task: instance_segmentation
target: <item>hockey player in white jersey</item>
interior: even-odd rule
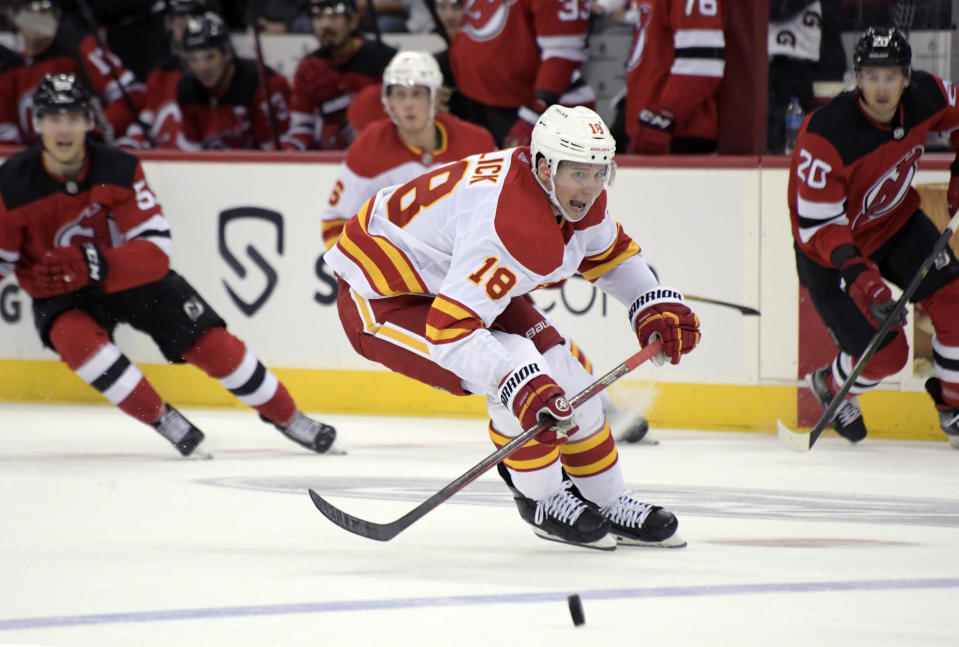
[[[617,449],[598,398],[586,401],[573,413],[565,394],[579,392],[593,380],[546,318],[537,311],[515,307],[528,292],[578,273],[626,305],[641,346],[659,337],[664,342],[663,358],[675,364],[700,341],[699,322],[678,291],[660,285],[646,265],[639,247],[608,214],[606,190],[612,174],[615,143],[602,119],[590,109],[552,106],[537,121],[530,146],[476,155],[430,171],[398,187],[381,190],[349,221],[325,260],[339,277],[338,307],[344,330],[357,352],[402,374],[458,395],[486,395],[492,441],[500,447],[545,416],[556,423],[507,459],[501,471],[511,487],[522,518],[543,538],[605,550],[621,545],[682,546],[675,515],[625,490]]]

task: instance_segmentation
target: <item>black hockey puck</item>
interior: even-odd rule
[[[581,600],[579,594],[573,594],[568,596],[567,600],[570,613],[574,626],[579,626],[585,624],[585,619],[584,612]]]

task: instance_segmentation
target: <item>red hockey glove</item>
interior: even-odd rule
[[[328,101],[348,93],[348,89],[344,84],[342,76],[323,59],[313,56],[306,56],[297,67],[294,77],[294,87],[313,104],[319,106]]]
[[[89,242],[78,247],[59,247],[47,252],[41,261],[31,269],[36,282],[35,291],[39,291],[38,297],[42,298],[70,293],[92,284],[101,284],[106,276],[107,264],[97,245]]]
[[[954,215],[959,208],[959,155],[951,165],[950,168],[951,175],[947,192],[947,203],[950,216]]]
[[[647,154],[669,154],[672,142],[672,132],[674,128],[674,117],[670,111],[643,109],[638,117],[639,127],[635,136],[630,139],[628,153]]]
[[[682,355],[688,353],[698,344],[701,337],[698,318],[683,302],[682,294],[669,288],[658,286],[649,290],[635,301],[629,311],[632,324],[642,347],[646,346],[658,337],[663,343],[663,354],[674,364],[678,364]],[[658,363],[663,363],[661,357]]]
[[[568,437],[577,430],[573,410],[566,398],[564,392],[551,377],[541,371],[538,363],[532,362],[516,369],[504,377],[499,386],[499,395],[501,403],[515,415],[524,431],[542,420],[550,420],[552,426],[536,435],[535,439],[540,443],[553,446],[565,443]]]
[[[893,299],[891,291],[883,280],[876,264],[858,254],[848,258],[839,265],[839,271],[841,275],[840,287],[852,298],[858,308],[874,327],[879,328],[895,307],[896,303]],[[906,314],[904,308],[892,324],[894,328],[902,327],[906,321]]]
[[[539,117],[547,108],[546,102],[537,98],[529,104],[522,106],[518,109],[517,118],[504,139],[504,147],[509,148],[519,146],[525,146],[531,144],[531,137],[533,129]]]

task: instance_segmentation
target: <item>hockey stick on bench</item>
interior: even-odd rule
[[[893,309],[883,322],[865,349],[851,372],[839,390],[832,399],[812,430],[807,434],[792,431],[777,419],[777,434],[780,441],[790,449],[799,452],[808,452],[831,420],[850,389],[891,328],[892,322],[898,319],[900,314],[925,277],[938,256],[945,248],[959,224],[959,211],[950,220],[929,254],[904,291]]]
[[[329,520],[344,529],[364,537],[380,541],[389,541],[404,530],[462,489],[492,467],[518,450],[540,432],[549,426],[548,422],[541,422],[534,425],[485,458],[406,514],[395,521],[383,524],[364,520],[349,514],[335,507],[310,488],[309,493],[314,504]],[[569,400],[574,408],[594,396],[653,356],[662,351],[662,341],[656,340],[601,377]]]

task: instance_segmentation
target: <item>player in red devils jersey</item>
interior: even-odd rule
[[[61,18],[60,0],[13,0],[13,21],[20,32],[24,47],[24,64],[11,69],[4,74],[2,94],[4,99],[0,104],[0,144],[36,143],[38,137],[33,128],[31,100],[37,86],[46,74],[71,73],[78,75],[96,95],[98,103],[94,114],[100,134],[109,140],[122,134],[136,117],[144,102],[144,88],[113,53],[100,47],[93,35],[81,32],[72,22]]]
[[[236,57],[233,51],[228,30],[222,19],[216,13],[209,12],[188,18],[182,44],[189,68],[179,82],[177,93],[182,119],[182,135],[178,147],[185,150],[210,149],[273,149],[289,127],[289,112],[290,88],[286,78],[264,65],[264,80],[255,61]]]
[[[40,337],[78,375],[128,415],[153,427],[186,457],[194,451],[205,436],[175,409],[164,402],[138,369],[111,340],[116,324],[123,322],[150,336],[170,362],[193,364],[211,376],[296,443],[318,453],[329,452],[336,435],[334,428],[311,419],[299,411],[287,390],[240,339],[228,332],[224,321],[184,278],[170,268],[171,239],[169,225],[137,159],[125,152],[85,138],[93,123],[89,113],[89,95],[71,74],[44,77],[34,98],[36,126],[42,143],[12,156],[0,168],[0,277],[14,272],[22,289],[32,297],[35,323]]]
[[[151,148],[176,149],[181,141],[182,119],[177,98],[179,83],[186,65],[182,42],[188,19],[214,10],[216,0],[168,0],[169,14],[167,25],[171,38],[171,52],[152,69],[146,79],[145,88],[145,103],[139,120],[131,124],[123,137],[117,141],[117,145],[136,149]]]
[[[920,199],[911,185],[929,131],[949,132],[959,128],[956,86],[932,75],[911,69],[911,47],[899,30],[870,28],[857,43],[853,58],[858,88],[841,94],[804,120],[791,161],[788,197],[799,279],[809,290],[814,305],[841,350],[833,362],[808,376],[813,390],[825,407],[834,396],[895,304],[887,281],[904,288],[916,274],[941,233],[920,207]],[[959,264],[952,250],[945,249],[911,298],[928,313],[935,329],[933,344],[936,376],[925,384],[938,410],[941,426],[954,447],[959,447]],[[831,423],[838,432],[854,443],[866,437],[866,427],[855,395],[875,387],[882,378],[895,374],[905,366],[909,352],[901,318],[866,365]],[[950,213],[959,209],[959,158],[953,165],[948,197]]]
[[[598,0],[597,5],[608,13],[627,8],[622,18],[635,25],[634,38],[627,62],[627,90],[625,108],[625,127],[629,137],[628,152],[647,154],[686,153],[708,153],[716,150],[718,121],[717,97],[724,70],[723,0]]]
[[[453,39],[449,51],[449,59],[457,89],[463,96],[461,116],[490,130],[498,144],[505,146],[528,145],[532,129],[539,115],[551,104],[595,106],[595,94],[578,70],[588,57],[589,2],[585,0],[465,0],[462,29]]]
[[[512,489],[521,516],[542,538],[607,550],[620,545],[681,546],[674,515],[625,491],[618,451],[599,398],[591,398],[573,412],[564,394],[581,390],[594,380],[546,316],[525,304],[528,292],[579,273],[625,304],[641,345],[661,337],[665,350],[661,359],[676,363],[699,342],[698,320],[677,291],[659,285],[635,243],[607,211],[607,192],[616,144],[599,115],[585,107],[567,108],[553,105],[538,119],[530,146],[477,154],[429,171],[404,184],[378,191],[345,226],[337,243],[323,258],[339,278],[338,307],[345,334],[359,354],[402,374],[457,395],[480,394],[486,397],[492,443],[501,447],[544,417],[554,424],[501,464],[501,473]]]
[[[297,66],[293,81],[291,128],[283,142],[283,147],[292,150],[326,149],[335,150],[346,149],[357,134],[348,122],[348,109],[357,93],[380,80],[386,66],[396,53],[396,49],[380,42],[368,39],[356,32],[360,19],[355,0],[309,0],[313,29],[321,47],[306,55]]]

